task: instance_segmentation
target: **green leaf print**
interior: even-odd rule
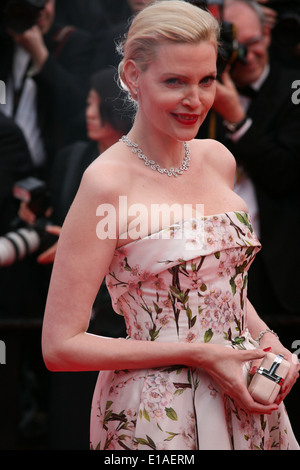
[[[249,228],[250,232],[253,233],[253,229],[249,221],[248,216],[246,213],[243,213],[243,215],[239,212],[235,212],[235,214],[238,220]]]
[[[232,340],[233,344],[234,344],[238,345],[243,343],[245,341],[245,337],[236,337]]]
[[[154,304],[155,311],[157,314],[161,313],[163,309],[161,308],[153,301],[153,306]]]
[[[232,291],[233,295],[235,295],[236,291],[235,277],[234,277],[230,279],[230,284]]]
[[[150,331],[149,329],[149,334],[151,341],[155,341],[158,336],[160,332],[161,328],[160,327],[157,331],[156,326],[155,324],[154,326]]]
[[[248,257],[252,255],[254,250],[256,249],[254,248],[256,247],[252,246],[248,248],[247,249],[245,253],[246,256]]]
[[[192,320],[192,311],[189,306],[186,308],[186,313],[189,320]]]
[[[129,264],[128,265],[127,257],[125,257],[124,260],[125,264],[124,262],[124,269],[127,271],[132,271],[132,270]]]
[[[245,270],[248,264],[248,262],[247,261],[243,261],[245,262],[241,265],[236,266],[236,275],[244,273]]]
[[[135,439],[136,443],[147,446],[154,450],[156,450],[156,446],[152,439],[148,436],[146,436],[147,438],[148,439],[138,438]]]
[[[186,316],[187,314],[189,328],[191,328],[195,325],[197,318],[195,315],[193,318],[192,313],[192,311],[188,305],[186,308]]]
[[[184,389],[178,389],[180,390],[176,390],[174,393],[175,397],[177,395],[178,396],[183,394],[184,393]]]
[[[201,306],[198,306],[198,315],[201,315],[204,310]]]
[[[149,443],[152,447],[156,449],[156,445],[152,439],[147,435],[146,436],[147,438]]]
[[[260,415],[261,425],[262,430],[264,431],[266,427],[267,423],[265,419],[264,420],[264,415]]]
[[[177,298],[178,300],[184,304],[188,299],[188,297],[189,289],[184,292],[179,289],[176,287],[172,285],[170,286],[170,290],[173,296]]]
[[[191,269],[194,273],[197,269],[197,267],[196,263],[191,262]]]
[[[175,438],[178,434],[179,436],[179,433],[175,433],[166,431],[168,435],[169,434],[170,436],[167,438],[163,440],[165,441],[170,441]]]
[[[204,342],[207,343],[212,339],[214,333],[213,333],[212,329],[208,329],[205,333],[204,338]]]
[[[171,420],[176,421],[178,420],[177,414],[175,410],[172,408],[165,408],[166,414]]]
[[[146,409],[144,409],[142,415],[143,413],[143,416],[146,420],[150,422],[150,418],[148,412],[147,413]]]

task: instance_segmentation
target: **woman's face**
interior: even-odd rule
[[[103,125],[102,120],[100,114],[100,99],[99,95],[96,91],[92,89],[88,95],[86,109],[86,122],[87,132],[89,139],[97,141],[101,139],[103,132]]]
[[[145,121],[148,131],[154,133],[163,133],[178,140],[190,140],[195,137],[198,131],[214,101],[216,88],[216,63],[217,53],[214,45],[209,42],[201,42],[196,44],[181,44],[167,43],[158,47],[155,61],[150,64],[145,72],[138,72],[137,80],[138,98],[138,116]]]

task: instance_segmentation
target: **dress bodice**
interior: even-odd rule
[[[128,335],[133,339],[173,341],[236,342],[241,341],[244,330],[246,310],[247,272],[260,246],[251,226],[251,221],[245,212],[228,212],[226,213],[186,220],[141,239],[133,241],[116,251],[107,276],[107,284],[116,312],[125,316]]]

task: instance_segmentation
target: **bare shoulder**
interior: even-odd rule
[[[80,189],[81,193],[87,193],[91,196],[103,198],[108,202],[112,202],[121,194],[127,194],[127,191],[130,186],[130,181],[131,177],[125,162],[120,153],[120,144],[118,143],[108,149],[93,161],[85,171],[82,178]]]
[[[60,245],[65,247],[65,250],[69,249],[71,243],[73,253],[77,253],[77,259],[84,252],[87,259],[93,256],[98,257],[100,252],[103,257],[103,249],[108,255],[112,253],[115,248],[119,230],[124,231],[124,227],[119,227],[117,213],[119,205],[118,203],[120,194],[127,194],[129,183],[128,171],[126,175],[123,168],[125,165],[121,158],[118,157],[118,149],[110,149],[103,153],[90,164],[83,174],[79,188],[65,219],[62,234],[60,237]],[[105,217],[106,211],[108,211],[107,219],[114,228],[114,234],[110,237],[100,239],[97,232],[98,223]]]
[[[218,141],[213,139],[194,139],[193,143],[204,155],[207,160],[207,162],[217,166],[219,165],[223,166],[223,165],[227,166],[228,165],[235,170],[236,164],[235,159],[233,155],[227,148],[225,145]]]
[[[116,231],[114,238],[118,239],[120,233],[126,233],[127,229],[126,226],[127,220],[123,217],[120,225],[119,209],[120,211],[120,197],[125,198],[126,201],[131,200],[134,190],[136,173],[126,152],[124,153],[122,144],[116,143],[94,160],[84,172],[78,192],[73,204],[73,214],[76,213],[76,217],[80,217],[86,220],[86,227],[90,222],[94,223],[96,214],[99,223],[102,219],[110,220],[110,225],[114,227]]]
[[[232,153],[227,149],[225,145],[216,140],[212,139],[194,139],[193,144],[195,151],[202,155],[203,155],[204,163],[213,168],[217,173],[221,174],[230,181],[232,181],[236,170],[236,161]]]

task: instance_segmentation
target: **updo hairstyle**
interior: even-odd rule
[[[205,41],[211,42],[215,46],[217,51],[220,27],[216,19],[208,12],[187,2],[180,0],[158,0],[137,14],[132,22],[126,37],[118,47],[118,51],[123,57],[119,65],[119,75],[122,86],[129,90],[124,71],[125,64],[129,60],[133,60],[141,72],[146,71],[148,65],[155,60],[157,50],[157,46],[161,45],[167,42],[180,43],[188,43],[193,44]]]

